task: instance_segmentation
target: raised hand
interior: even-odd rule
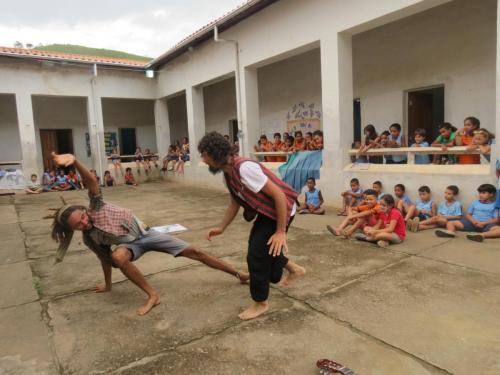
[[[53,161],[58,165],[67,167],[71,165],[75,162],[75,156],[71,154],[57,154],[54,152],[52,152],[51,155]]]

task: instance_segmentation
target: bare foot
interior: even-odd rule
[[[269,303],[266,301],[262,302],[255,302],[248,308],[238,315],[238,317],[242,320],[249,320],[253,319],[266,312],[269,308]]]
[[[238,272],[237,277],[241,284],[245,284],[249,282],[250,277],[249,273],[243,272]]]
[[[304,276],[306,273],[306,269],[296,264],[294,264],[287,267],[288,273],[282,280],[280,284],[283,286],[287,286],[298,278]]]
[[[158,295],[157,294],[153,294],[155,295],[150,296],[147,303],[143,306],[141,307],[137,310],[137,314],[140,316],[142,316],[146,314],[153,308],[159,304],[160,304],[160,300]]]

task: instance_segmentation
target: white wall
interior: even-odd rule
[[[116,132],[119,141],[119,128],[136,128],[136,142],[137,146],[141,147],[143,151],[148,148],[153,152],[157,152],[154,111],[154,101],[150,100],[116,99],[118,98],[103,98],[102,103],[104,127],[104,132]]]
[[[311,104],[315,105],[315,110],[321,111],[321,75],[320,52],[318,48],[305,53],[268,65],[258,69],[259,107],[261,133],[266,135],[272,138],[273,133],[277,132],[282,133],[286,130],[287,118],[287,113],[291,110],[293,106],[303,102],[306,106]]]
[[[361,98],[361,109],[362,125],[373,123],[379,131],[387,129],[389,124],[395,122],[404,123],[404,111],[403,96],[405,90],[444,84],[445,90],[445,120],[459,127],[466,116],[476,116],[487,129],[495,130],[495,72],[496,50],[496,0],[458,0],[372,30],[353,36],[354,96]]]
[[[19,161],[22,159],[21,150],[21,145],[19,136],[18,123],[16,109],[15,95],[0,95],[0,161]]]
[[[167,99],[168,117],[169,118],[170,134],[171,144],[175,143],[177,141],[182,142],[182,137],[188,137],[187,109],[186,108],[186,97],[185,93]]]
[[[235,80],[234,77],[216,83],[203,88],[204,105],[205,115],[205,128],[206,132],[212,131],[216,131],[222,134],[229,134],[229,121],[237,118],[236,97]]]
[[[75,156],[85,164],[91,166],[91,158],[87,157],[85,132],[88,133],[87,106],[87,102],[86,98],[78,97],[42,96],[32,96],[32,102],[34,119],[36,136],[36,142],[37,152],[41,161],[42,153],[40,138],[40,129],[72,129],[73,140],[73,144]]]

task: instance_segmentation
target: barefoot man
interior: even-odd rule
[[[88,191],[90,202],[89,208],[78,205],[66,205],[56,210],[53,216],[52,235],[53,239],[60,243],[55,262],[61,262],[69,246],[75,230],[82,231],[84,243],[97,255],[101,262],[105,283],[96,287],[95,292],[107,292],[111,290],[112,284],[112,267],[117,267],[131,281],[145,292],[148,297],[147,303],[136,311],[140,315],[144,315],[160,302],[159,295],[151,286],[140,271],[132,262],[138,259],[145,253],[149,251],[156,251],[170,254],[176,257],[182,256],[199,261],[211,267],[228,273],[238,278],[242,283],[247,281],[249,277],[247,273],[239,272],[232,266],[175,237],[148,229],[130,210],[113,205],[104,202],[95,176],[71,154],[57,155],[53,153],[52,157],[56,164],[67,167],[73,165],[78,170]]]
[[[239,315],[240,319],[245,320],[252,319],[266,312],[269,307],[268,300],[270,283],[278,283],[282,276],[284,267],[288,272],[282,283],[286,285],[294,279],[305,274],[305,269],[286,258],[282,252],[287,252],[286,233],[297,209],[296,200],[298,195],[294,190],[259,163],[250,159],[236,156],[229,142],[220,133],[212,132],[205,135],[201,140],[197,148],[212,174],[224,172],[225,181],[230,193],[230,201],[219,227],[210,229],[207,235],[209,240],[214,236],[221,235],[235,217],[242,205],[244,209],[244,218],[248,221],[252,221],[257,216],[250,234],[247,258],[247,262],[250,275],[250,292],[254,303]]]

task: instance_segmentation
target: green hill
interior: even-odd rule
[[[121,58],[140,61],[149,61],[153,59],[149,57],[136,55],[120,51],[105,49],[92,48],[83,46],[66,44],[53,44],[49,45],[34,47],[33,49],[42,51],[61,52],[93,56],[116,58]]]

